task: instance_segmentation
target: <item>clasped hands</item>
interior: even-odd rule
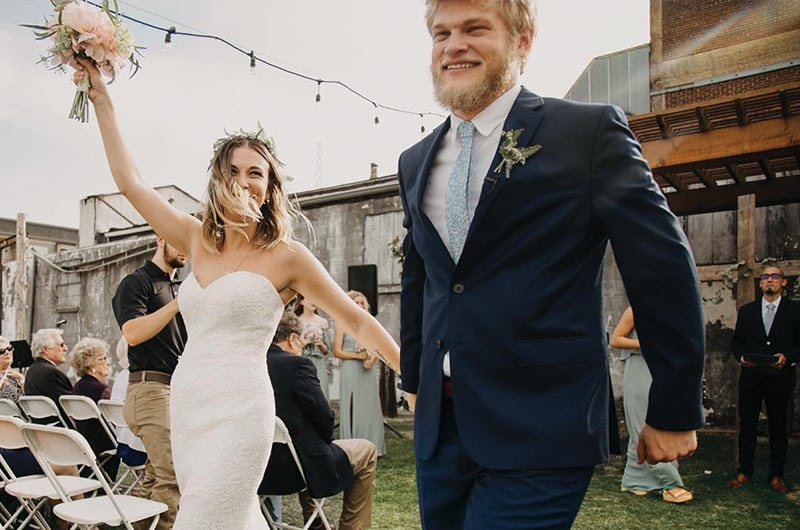
[[[773,367],[779,369],[783,368],[786,364],[787,360],[784,354],[780,353],[777,353],[773,355],[777,358],[776,362],[769,364]],[[740,366],[749,368],[756,366],[755,363],[750,362],[744,359],[743,355],[739,360]]]

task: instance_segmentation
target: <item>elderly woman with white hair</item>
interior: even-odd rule
[[[72,394],[86,396],[96,402],[102,399],[109,399],[111,395],[111,389],[105,382],[109,372],[108,357],[109,345],[101,339],[88,337],[82,339],[75,345],[70,353],[71,365],[80,378],[73,387]],[[104,430],[97,420],[76,421],[76,428],[87,440],[95,453],[99,455],[105,451],[115,449],[115,444],[109,439]],[[110,477],[114,478],[118,470],[120,458],[116,455],[104,463],[103,467]]]

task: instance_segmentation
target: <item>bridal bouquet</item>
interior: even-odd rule
[[[77,57],[92,60],[102,74],[113,81],[118,71],[130,62],[134,75],[140,66],[134,54],[138,51],[134,43],[132,33],[114,13],[118,11],[116,0],[114,0],[114,12],[109,9],[108,0],[103,0],[101,8],[81,0],[50,0],[54,8],[54,14],[50,20],[45,19],[46,25],[22,25],[33,29],[38,40],[49,39],[51,44],[48,50],[48,55],[39,60],[53,70],[64,71],[64,64],[77,70],[74,75],[74,81],[77,87],[69,117],[85,123],[88,119],[88,96],[89,82],[87,74],[79,68]]]

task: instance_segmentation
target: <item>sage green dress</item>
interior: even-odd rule
[[[623,381],[623,400],[626,426],[628,431],[629,439],[627,450],[627,461],[624,471],[621,484],[622,488],[652,491],[679,487],[683,487],[683,482],[678,470],[678,461],[664,462],[653,465],[646,462],[642,464],[637,463],[638,457],[637,452],[639,433],[645,422],[648,407],[649,393],[652,377],[640,350],[622,350],[621,360],[625,362]],[[635,339],[636,335],[635,329],[628,337]]]
[[[342,359],[340,371],[340,439],[346,439],[357,438],[366,439],[374,443],[380,456],[385,455],[385,444],[384,427],[379,394],[378,379],[379,370],[378,361],[369,369],[364,368],[363,361],[351,359]],[[343,336],[342,351],[354,353],[361,350],[353,337],[346,333]]]

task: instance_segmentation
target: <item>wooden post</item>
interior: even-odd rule
[[[755,194],[738,196],[737,229],[737,261],[744,261],[751,269],[755,270]],[[755,286],[752,278],[739,279],[736,285],[736,296],[737,310],[754,299],[755,295]],[[736,420],[736,436],[734,442],[734,467],[737,471],[739,467],[739,444],[738,440],[740,428],[740,419],[737,409]],[[741,368],[737,366],[737,380],[739,380]]]
[[[750,268],[755,270],[756,266],[755,261],[755,194],[738,196],[737,256],[739,261],[745,261]],[[736,288],[737,309],[743,305],[753,301],[755,297],[755,285],[752,278],[746,278],[739,281]]]
[[[16,257],[17,263],[14,287],[14,330],[13,335],[19,340],[27,340],[26,326],[28,301],[27,300],[28,285],[26,263],[27,245],[26,214],[18,212],[16,226]]]

